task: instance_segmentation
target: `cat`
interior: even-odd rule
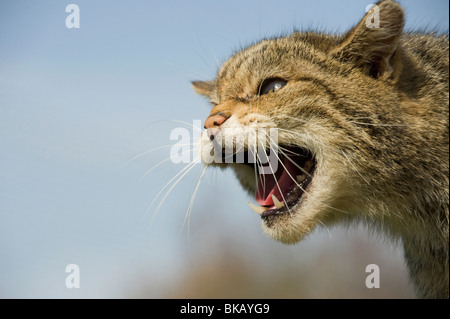
[[[257,204],[249,203],[250,207],[261,215],[261,226],[270,237],[287,244],[297,243],[319,226],[356,221],[365,223],[402,243],[405,259],[417,296],[421,298],[449,298],[449,49],[448,34],[404,32],[405,14],[400,4],[391,0],[385,0],[376,4],[355,27],[343,35],[331,35],[314,32],[296,32],[290,35],[263,40],[237,53],[221,66],[216,78],[210,81],[193,81],[195,91],[209,99],[213,107],[206,120],[201,142],[201,158],[207,165],[232,168],[244,189],[256,197]],[[278,169],[271,174],[261,174],[262,163],[248,160],[256,153],[245,134],[262,129],[277,129]],[[229,163],[211,162],[211,150],[217,146],[234,150],[243,149],[246,157],[243,163]]]

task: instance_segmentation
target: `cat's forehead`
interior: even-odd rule
[[[265,71],[265,69],[269,69],[279,64],[281,56],[287,53],[291,44],[284,39],[272,39],[268,40],[265,40],[241,50],[224,63],[218,72],[217,81],[226,80],[233,78],[239,78],[240,72],[247,74],[254,75]]]
[[[241,92],[249,91],[257,85],[261,80],[272,77],[288,77],[295,73],[301,72],[300,66],[310,63],[314,63],[318,55],[323,54],[332,43],[328,38],[317,34],[309,35],[295,33],[295,34],[285,37],[264,40],[256,44],[250,46],[238,52],[222,65],[219,71],[215,82],[216,86],[216,95],[221,96],[225,94],[237,94]]]

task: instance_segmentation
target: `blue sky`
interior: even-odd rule
[[[294,29],[313,27],[332,32],[344,32],[362,17],[369,1],[268,1],[264,0],[226,1],[21,1],[3,0],[0,4],[0,235],[0,297],[126,297],[123,291],[146,277],[154,286],[151,296],[159,297],[167,282],[175,281],[192,258],[206,258],[221,247],[225,238],[234,238],[236,246],[242,246],[242,241],[251,242],[243,252],[256,258],[261,244],[285,251],[289,255],[308,251],[311,255],[317,242],[328,241],[326,231],[313,235],[308,243],[295,247],[274,243],[260,231],[258,217],[247,208],[247,199],[230,173],[218,171],[208,172],[197,196],[190,224],[190,238],[182,226],[193,188],[202,169],[198,166],[176,187],[152,222],[153,208],[146,213],[148,206],[165,183],[182,168],[168,162],[138,182],[148,169],[169,156],[169,148],[147,154],[123,167],[128,160],[152,148],[170,144],[169,132],[180,124],[170,120],[186,121],[204,120],[209,111],[207,102],[193,93],[189,81],[213,78],[219,64],[240,48],[261,38],[290,32]],[[401,1],[407,10],[407,28],[435,27],[448,32],[448,1]],[[82,271],[81,289],[69,290],[64,285],[66,264],[77,263]],[[67,29],[65,6],[74,2],[80,7],[81,29]]]

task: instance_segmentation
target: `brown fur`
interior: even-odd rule
[[[448,36],[437,36],[433,34],[403,33],[404,13],[400,5],[392,1],[378,2],[380,10],[380,28],[367,28],[364,19],[344,36],[338,36],[308,32],[263,41],[237,53],[223,65],[214,81],[193,83],[198,92],[209,97],[214,106],[210,114],[221,112],[231,118],[220,127],[240,129],[277,127],[285,130],[279,132],[279,144],[297,145],[312,151],[317,162],[315,176],[301,205],[295,212],[262,220],[262,226],[269,236],[286,243],[295,243],[302,239],[320,224],[329,225],[344,221],[363,221],[402,241],[407,265],[418,296],[425,298],[448,298],[449,294],[449,133],[449,55]],[[231,164],[246,191],[255,192],[255,178],[252,168],[237,164]],[[261,96],[257,94],[263,80],[274,77],[288,80],[287,85],[279,91]]]

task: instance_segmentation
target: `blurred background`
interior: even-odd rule
[[[229,171],[207,170],[194,201],[190,218],[185,219],[202,166],[197,164],[176,185],[161,203],[170,186],[158,193],[185,165],[170,162],[170,131],[184,126],[193,135],[192,121],[204,120],[209,111],[209,103],[192,92],[190,81],[212,79],[221,63],[237,50],[262,38],[290,32],[294,29],[313,28],[330,32],[343,32],[359,21],[370,2],[361,0],[337,1],[260,0],[196,1],[47,1],[1,0],[0,5],[0,297],[5,298],[413,298],[400,247],[358,225],[344,228],[318,229],[304,241],[290,247],[273,241],[263,234],[258,216],[247,207],[248,198]],[[407,29],[428,28],[448,31],[448,1],[401,1],[407,11]],[[66,5],[76,3],[80,10],[80,29],[66,29]],[[65,284],[67,264],[77,264],[80,269],[80,289],[68,289]],[[380,267],[380,289],[367,289],[365,267],[373,263]]]

